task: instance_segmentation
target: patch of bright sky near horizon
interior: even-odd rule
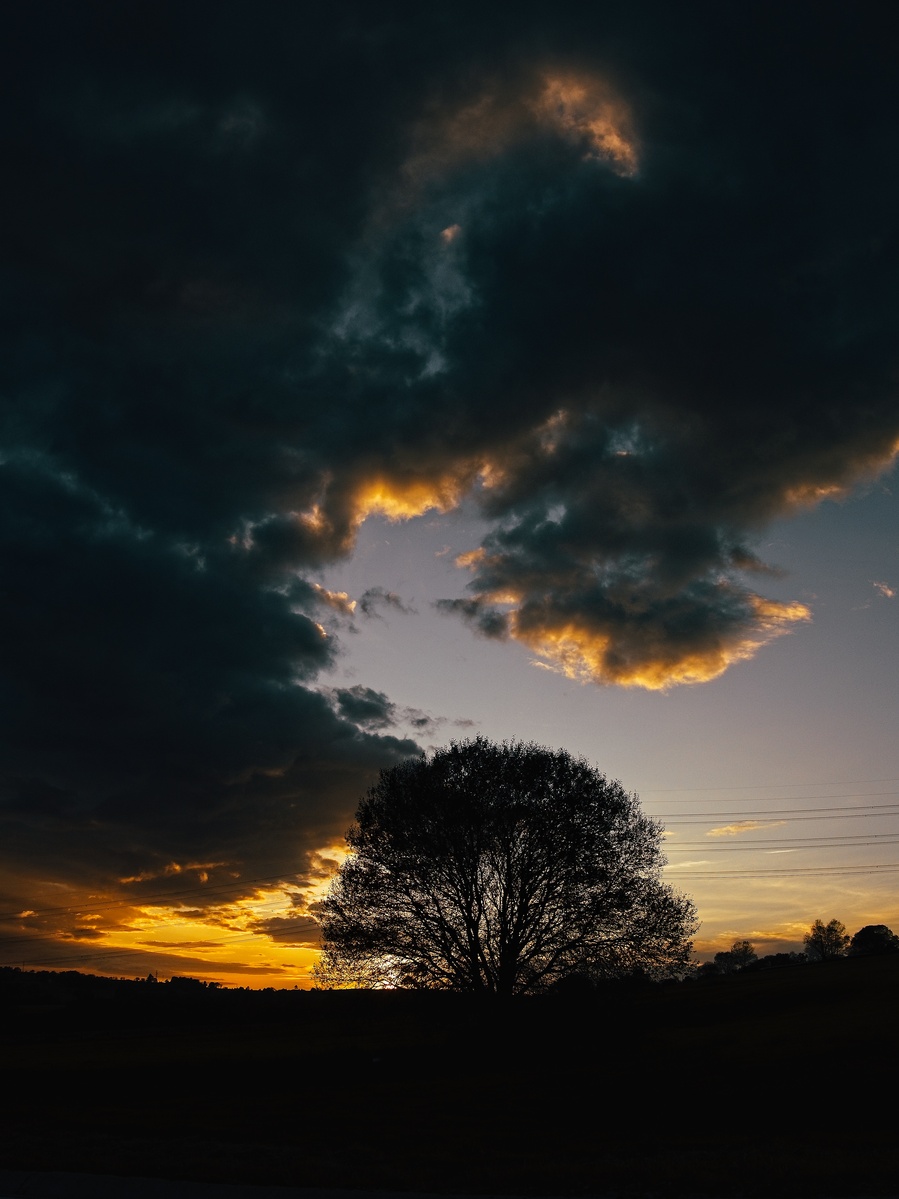
[[[765,597],[805,602],[814,618],[711,682],[658,693],[582,684],[534,666],[533,655],[520,645],[477,639],[464,626],[432,609],[435,600],[462,594],[468,576],[452,564],[456,554],[477,547],[486,528],[471,509],[394,524],[377,517],[364,522],[353,557],[324,573],[324,584],[356,598],[373,585],[396,593],[415,613],[383,608],[378,618],[356,618],[358,632],[342,634],[343,655],[323,685],[363,685],[386,693],[398,708],[420,709],[444,721],[423,741],[436,745],[471,734],[532,740],[581,754],[640,795],[645,809],[666,823],[670,880],[694,896],[703,924],[696,947],[708,953],[748,936],[765,952],[798,947],[812,919],[837,917],[852,931],[866,923],[899,924],[898,871],[874,868],[899,861],[899,741],[896,725],[897,662],[899,658],[899,501],[895,471],[841,501],[828,501],[792,520],[776,522],[756,542],[761,558],[785,573],[749,581]],[[766,825],[709,838],[709,831],[743,819]],[[835,816],[821,808],[859,808],[866,816]],[[694,813],[709,817],[696,823],[676,823]]]

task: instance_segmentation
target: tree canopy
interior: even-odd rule
[[[757,954],[753,945],[750,941],[746,939],[735,941],[730,950],[717,953],[714,958],[714,965],[722,973],[733,973],[743,969],[757,961]]]
[[[885,924],[863,926],[851,939],[848,950],[849,956],[863,956],[899,952],[899,937]]]
[[[826,925],[819,919],[814,922],[811,928],[804,938],[807,953],[811,960],[821,961],[843,956],[849,943],[850,939],[846,932],[845,926],[838,919],[833,919]]]
[[[414,986],[510,994],[537,991],[577,973],[595,979],[620,976],[639,970],[657,978],[679,972],[689,960],[696,923],[693,902],[662,883],[661,825],[641,813],[638,799],[579,757],[520,741],[497,744],[478,736],[385,770],[361,802],[347,839],[351,851],[319,908],[324,952],[316,974],[320,985]]]

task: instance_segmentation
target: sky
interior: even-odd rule
[[[465,736],[530,740],[581,755],[638,796],[666,828],[667,880],[697,904],[699,958],[748,937],[761,953],[798,949],[813,919],[899,926],[899,742],[896,717],[899,586],[899,251],[899,81],[882,5],[520,4],[513,23],[498,5],[309,5],[223,0],[32,3],[5,12],[2,71],[6,176],[0,369],[0,628],[0,964],[135,976],[185,974],[239,986],[309,986],[318,940],[313,908],[342,857],[343,834],[379,769]]]

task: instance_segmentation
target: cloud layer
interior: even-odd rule
[[[11,17],[4,64],[8,174],[0,423],[4,745],[0,766],[4,912],[53,907],[94,893],[131,900],[176,890],[186,870],[201,887],[270,877],[314,879],[314,852],[338,838],[372,773],[417,749],[395,734],[396,705],[372,688],[318,689],[348,621],[405,603],[381,587],[354,598],[325,590],[317,571],[352,550],[358,526],[373,512],[400,520],[474,499],[492,531],[459,565],[471,573],[468,598],[445,603],[484,636],[520,640],[547,666],[590,681],[659,688],[711,678],[810,616],[802,605],[767,599],[754,541],[770,520],[843,492],[886,467],[899,445],[896,358],[897,79],[891,61],[863,20],[837,6],[722,12],[682,20],[668,5],[610,6],[587,20],[576,6],[523,7],[514,33],[467,9],[401,20],[346,4],[316,18],[281,4],[30,4]]]

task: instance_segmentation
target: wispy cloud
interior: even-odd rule
[[[752,820],[743,820],[708,830],[705,836],[714,837],[736,836],[748,832],[779,827],[787,824],[786,820],[767,822]]]
[[[358,601],[358,607],[361,613],[367,617],[381,617],[378,608],[383,607],[390,608],[403,614],[413,615],[418,612],[413,605],[402,600],[399,595],[380,586],[376,586],[367,589],[360,597]]]

